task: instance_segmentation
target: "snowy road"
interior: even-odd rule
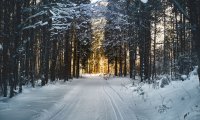
[[[127,104],[123,98],[120,93],[113,88],[114,86],[120,89],[122,86],[120,85],[121,81],[117,83],[115,82],[112,87],[109,82],[105,80],[101,77],[95,76],[91,76],[83,79],[75,79],[70,83],[61,85],[51,86],[47,86],[43,88],[37,88],[30,91],[26,91],[21,95],[17,96],[9,101],[10,102],[0,103],[0,120],[60,120],[137,120],[131,107],[132,104]],[[5,108],[1,107],[4,106]],[[12,115],[9,114],[12,113]]]
[[[164,88],[153,88],[152,85],[141,83],[132,86],[132,82],[127,78],[111,78],[108,80],[104,80],[103,77],[95,76],[91,76],[87,75],[79,79],[75,79],[71,82],[59,82],[42,87],[32,88],[28,87],[23,89],[23,93],[18,95],[11,99],[5,100],[0,100],[0,120],[200,120],[200,88],[198,84],[197,76],[191,77],[190,80],[183,81],[174,81]]]
[[[56,106],[52,107],[51,112],[49,116],[45,115],[40,117],[40,120],[136,120],[136,118],[132,110],[131,110],[129,105],[124,102],[124,100],[122,96],[109,84],[109,82],[100,77],[90,77],[90,78],[73,81],[74,86],[70,90],[70,91],[66,93],[64,99],[58,103],[60,103],[60,104]],[[123,87],[119,85],[118,87]]]

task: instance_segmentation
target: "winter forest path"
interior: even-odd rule
[[[76,79],[71,82],[60,85],[53,85],[47,86],[43,88],[39,88],[42,90],[35,89],[31,91],[28,91],[21,95],[17,96],[7,103],[0,103],[3,104],[7,104],[6,108],[0,108],[0,114],[1,120],[137,120],[137,119],[134,113],[134,103],[128,99],[123,99],[124,89],[121,84],[122,84],[123,80],[116,80],[112,79],[106,80],[102,77],[96,76],[88,76],[81,79]]]

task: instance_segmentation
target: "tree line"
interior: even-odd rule
[[[88,0],[38,0],[1,0],[0,9],[0,71],[0,94],[7,98],[9,92],[9,97],[12,97],[16,94],[22,92],[22,85],[30,84],[34,87],[37,79],[42,87],[50,81],[52,82],[59,79],[59,80],[64,79],[64,82],[73,77],[79,77],[80,63],[85,64],[85,60],[88,56],[90,52],[84,52],[89,50],[90,32],[90,28],[89,17],[85,14],[85,10],[80,7],[81,4],[87,4],[91,2]]]
[[[108,5],[103,7],[89,4],[90,0],[1,0],[0,8],[0,95],[12,97],[16,94],[22,92],[22,86],[28,84],[35,86],[36,80],[43,86],[50,81],[62,80],[67,81],[72,78],[80,76],[80,69],[87,69],[87,61],[91,53],[92,35],[91,22],[92,17],[103,17],[107,20],[104,30],[105,37],[102,46],[105,54],[108,59],[108,74],[110,71],[109,63],[114,65],[114,75],[119,76],[125,76],[129,73],[131,78],[135,79],[137,75],[141,77],[141,81],[147,81],[150,83],[157,79],[158,75],[170,75],[172,79],[180,79],[182,75],[188,75],[194,66],[200,65],[200,40],[200,0],[148,0],[147,4],[137,0],[108,0]],[[200,69],[198,73],[200,77]]]
[[[141,81],[146,81],[150,83],[157,79],[158,75],[166,75],[171,77],[171,79],[183,79],[181,75],[187,75],[188,77],[190,71],[196,66],[200,66],[200,53],[199,55],[200,47],[199,35],[200,29],[200,19],[199,0],[148,0],[147,4],[139,0],[129,0],[123,1],[113,0],[109,0],[108,9],[114,11],[116,16],[107,16],[107,24],[105,30],[105,36],[104,47],[105,53],[110,61],[110,64],[115,64],[115,75],[122,76],[122,72],[126,77],[127,61],[127,55],[129,55],[129,69],[130,77],[135,79],[136,74],[140,76]],[[200,77],[200,70],[198,70],[198,74]]]

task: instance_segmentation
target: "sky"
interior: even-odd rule
[[[144,3],[147,3],[149,1],[147,0],[140,0]]]
[[[100,0],[89,0],[92,2],[90,3],[94,3]],[[143,3],[147,3],[149,1],[147,0],[141,0]]]
[[[92,2],[90,3],[94,3],[98,1],[99,0],[89,0]]]

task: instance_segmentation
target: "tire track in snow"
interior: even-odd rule
[[[106,81],[106,83],[111,90],[117,94],[115,95],[119,95],[118,96],[123,103],[124,101],[124,100],[122,96],[110,85],[111,84]]]
[[[81,93],[79,92],[81,88],[80,86],[76,86],[75,88],[72,88],[70,92],[65,94],[65,96],[59,101],[53,105],[50,109],[51,110],[45,110],[41,113],[40,114],[39,116],[35,116],[34,120],[55,120],[62,119],[62,118],[59,118],[63,115],[62,114],[70,113],[80,100],[80,98],[78,97],[76,96],[80,96]],[[74,99],[74,101],[69,103],[68,103],[65,101],[69,98],[67,97],[79,98],[79,99]],[[72,91],[74,90],[77,92]],[[64,119],[65,119],[64,117],[63,120]]]
[[[124,119],[119,108],[118,107],[111,96],[109,94],[107,90],[106,92],[106,87],[104,84],[103,89],[109,100],[111,104],[113,111],[115,115],[116,120],[124,120]]]
[[[106,100],[105,99],[105,95],[101,89],[99,90],[101,93],[101,95],[103,99],[103,104],[104,108],[103,106],[104,110],[105,112],[106,110],[105,115],[105,120],[108,120],[107,109]]]
[[[59,117],[63,116],[59,114],[65,114],[73,111],[70,110],[73,110],[74,106],[76,106],[79,101],[79,99],[78,99],[76,100],[72,103],[68,104],[66,104],[55,113],[52,115],[51,114],[52,117],[47,120],[59,120],[56,118],[58,118],[62,119]]]
[[[111,84],[107,81],[106,82],[107,87],[108,85],[107,89],[108,87],[107,92],[108,90],[111,95],[112,93],[112,95],[115,99],[113,100],[117,101],[116,100],[122,105],[120,106],[122,110],[126,110],[121,112],[121,113],[123,117],[123,119],[128,120],[136,119],[138,120],[138,118],[136,114],[135,113],[134,109],[131,107],[135,107],[132,101],[130,103],[130,100],[124,100],[123,96],[124,97],[126,98],[126,96],[122,95],[124,94],[117,91],[117,90],[113,88]],[[127,116],[130,116],[130,112],[131,113],[131,115],[135,115],[131,117],[131,118]]]

